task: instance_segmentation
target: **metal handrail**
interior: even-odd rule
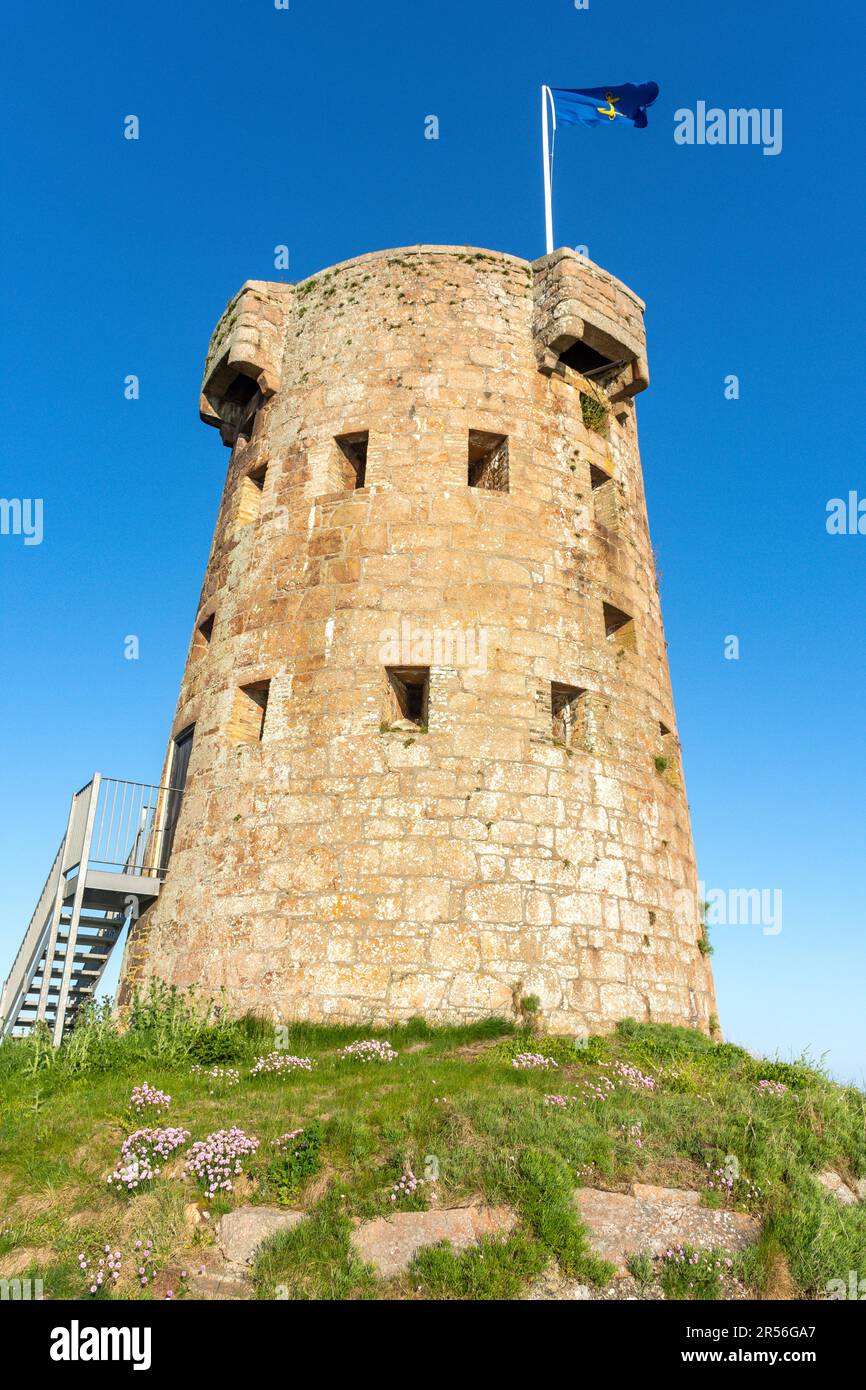
[[[18,951],[5,981],[0,999],[0,1019],[6,1016],[7,993],[21,963],[29,958],[40,945],[48,924],[48,914],[53,902],[59,876],[59,866],[65,840],[60,844]],[[27,972],[22,970],[22,979]]]
[[[105,924],[122,922],[121,902],[128,903],[130,891],[148,900],[156,896],[167,871],[183,797],[183,788],[103,777],[98,773],[72,796],[66,830],[0,996],[0,1037],[16,1027],[24,998],[38,990],[39,998],[36,1019],[43,1021],[53,1008],[53,1036],[56,1044],[61,1040],[68,1018],[75,1014],[70,991],[82,988],[82,964],[75,952],[79,941],[78,930],[89,887],[102,897],[97,910],[106,910]],[[128,881],[143,878],[152,880],[148,888]],[[86,984],[91,995],[97,981],[88,977]],[[97,977],[101,976],[108,955],[103,955]],[[41,985],[34,985],[44,960]],[[107,902],[118,902],[116,911],[105,906]],[[63,946],[58,945],[62,928]],[[59,976],[57,991],[52,987]]]
[[[102,778],[98,788],[92,837],[88,858],[89,865],[95,868],[147,877],[165,878],[167,866],[164,850],[168,837],[174,831],[183,790],[165,785],[137,783],[123,779]]]

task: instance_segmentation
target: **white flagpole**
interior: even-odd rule
[[[551,254],[554,249],[552,203],[552,166],[548,120],[548,98],[552,116],[554,138],[556,130],[556,114],[552,94],[549,87],[543,85],[541,89],[542,113],[542,143],[544,174],[546,253]]]

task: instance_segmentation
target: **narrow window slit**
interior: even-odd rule
[[[554,741],[569,749],[586,746],[587,690],[558,682],[551,682],[551,699],[552,733]]]
[[[211,642],[215,618],[215,614],[211,614],[200,622],[196,628],[193,645],[193,649],[194,655],[202,655],[207,649]]]
[[[603,606],[605,633],[608,640],[621,649],[633,651],[636,649],[636,635],[634,618],[610,604],[604,601]]]
[[[269,696],[270,680],[261,680],[239,688],[235,692],[230,731],[231,741],[236,744],[253,744],[262,741],[264,732]]]
[[[263,493],[267,469],[267,465],[262,465],[248,473],[241,481],[238,493],[237,522],[238,527],[246,526],[259,519],[261,512]]]
[[[503,492],[509,492],[509,453],[507,436],[470,429],[468,447],[468,483],[470,487]]]
[[[258,412],[265,401],[255,379],[239,373],[225,392],[223,399],[224,403],[232,407],[232,416],[237,422],[237,437],[239,442],[249,442],[253,434]]]
[[[339,454],[338,463],[341,475],[342,488],[356,490],[365,486],[369,433],[368,431],[360,431],[336,437],[335,441]]]
[[[590,464],[590,477],[595,522],[609,530],[617,530],[619,521],[619,499],[616,480],[598,465]]]
[[[663,776],[674,786],[680,786],[680,771],[679,750],[677,737],[663,721],[659,721],[659,751],[656,756],[655,763],[656,771]]]
[[[386,668],[392,699],[392,719],[403,720],[420,728],[426,728],[428,721],[429,695],[429,667]]]

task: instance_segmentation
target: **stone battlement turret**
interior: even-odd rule
[[[420,1013],[433,1022],[510,1012],[523,996],[537,995],[544,1024],[553,1031],[603,1030],[625,1016],[710,1027],[715,1008],[710,967],[701,950],[696,874],[638,450],[634,398],[648,383],[642,301],[612,276],[566,249],[534,263],[473,248],[423,246],[361,256],[295,285],[247,281],[218,322],[207,357],[200,412],[233,450],[172,732],[164,783],[186,786],[165,885],[130,933],[122,989],[152,975],[215,992],[224,988],[231,1006],[289,1019],[387,1022]]]

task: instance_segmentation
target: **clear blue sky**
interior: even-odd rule
[[[652,387],[638,402],[642,454],[700,868],[708,887],[782,889],[783,932],[717,926],[714,959],[722,1023],[729,1038],[786,1057],[808,1048],[845,1079],[865,1075],[864,588],[866,536],[828,536],[826,501],[866,487],[863,450],[863,15],[855,4],[599,0],[579,12],[571,0],[437,0],[437,4],[296,0],[282,12],[269,0],[65,4],[50,0],[9,12],[4,22],[3,448],[0,496],[45,499],[44,544],[0,536],[0,735],[4,794],[0,811],[0,977],[6,973],[64,827],[69,795],[95,771],[151,782],[159,773],[227,462],[219,437],[196,419],[201,367],[210,332],[226,301],[247,277],[297,279],[361,251],[418,243],[467,243],[533,257],[543,253],[538,86],[657,81],[662,89],[646,129],[561,130],[557,156],[557,243],[578,245],[646,298]],[[674,111],[697,104],[783,108],[783,151],[674,144]],[[290,272],[274,271],[273,247],[289,245]],[[141,140],[123,140],[125,115],[140,116]],[[141,400],[123,399],[126,374],[140,375]],[[740,636],[740,661],[723,659],[725,635]],[[740,400],[724,400],[724,376],[739,375]],[[124,660],[125,635],[140,637],[140,660]],[[439,116],[440,140],[424,140],[424,118]]]

